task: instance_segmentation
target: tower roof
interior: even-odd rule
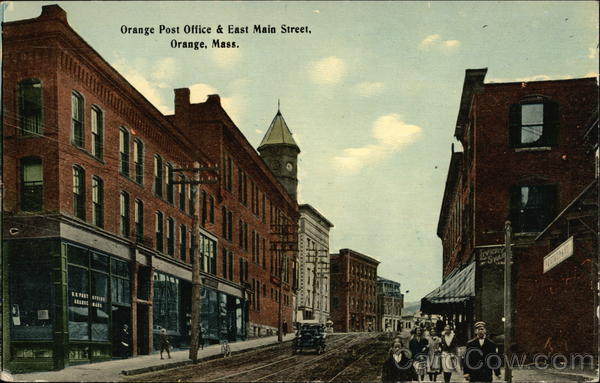
[[[286,144],[298,147],[298,146],[292,136],[292,134],[287,125],[280,111],[278,110],[269,128],[260,144],[258,148],[260,150],[263,146],[270,145]]]

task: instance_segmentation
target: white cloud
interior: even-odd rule
[[[339,170],[348,174],[354,174],[366,166],[380,162],[399,151],[404,147],[414,142],[422,132],[422,128],[416,125],[408,124],[401,120],[400,115],[394,113],[386,115],[380,117],[373,122],[372,129],[372,135],[376,142],[371,144],[356,148],[347,148],[342,151],[342,155],[334,157],[334,162]]]
[[[318,10],[313,10],[313,13],[318,14],[321,12],[317,9]]]
[[[158,84],[150,81],[134,66],[124,58],[118,58],[113,65],[116,70],[127,79],[127,81],[143,95],[160,111],[164,114],[173,114],[173,109],[166,104],[162,98],[158,89]]]
[[[255,132],[258,134],[263,134],[264,132],[263,130],[259,129],[255,129]]]
[[[440,47],[448,49],[457,48],[462,43],[458,40],[443,40],[441,34],[432,34],[427,36],[421,41],[419,45],[419,49],[423,50],[427,50],[431,48]]]
[[[219,94],[222,107],[224,109],[234,122],[240,121],[241,116],[245,108],[245,100],[239,95],[235,94],[225,98],[218,90],[209,84],[202,83],[198,83],[189,87],[190,91],[190,103],[198,103],[205,102],[208,96],[214,94]]]
[[[152,79],[157,81],[160,88],[169,88],[172,86],[167,82],[173,79],[178,71],[178,67],[177,63],[174,58],[167,57],[157,61],[152,70],[151,75]]]
[[[346,63],[341,59],[334,56],[330,56],[310,63],[309,68],[310,76],[313,81],[320,84],[334,84],[339,82],[344,77],[346,70]]]
[[[597,56],[597,49],[595,48],[588,48],[588,55],[587,57],[591,59],[595,59]]]
[[[353,91],[357,94],[364,97],[369,97],[379,93],[384,89],[384,83],[380,82],[362,82],[357,84],[353,87]]]
[[[229,69],[236,65],[241,59],[242,55],[240,49],[211,49],[209,56],[212,61],[218,66],[224,69]]]

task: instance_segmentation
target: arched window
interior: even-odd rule
[[[165,166],[166,186],[166,196],[167,202],[172,203],[174,202],[174,198],[173,177],[173,166],[169,163],[168,162]]]
[[[135,204],[135,226],[136,242],[143,242],[143,238],[144,216],[144,204],[142,200],[136,199]]]
[[[84,100],[82,95],[73,90],[71,100],[72,98],[72,141],[74,145],[80,147],[84,147]]]
[[[20,135],[39,135],[43,134],[42,112],[43,111],[42,94],[42,88],[40,80],[36,79],[27,79],[18,83],[18,101],[19,131]]]
[[[155,214],[155,223],[156,249],[161,252],[163,251],[163,216],[162,212],[158,211]]]
[[[173,256],[174,254],[174,238],[175,224],[173,218],[169,217],[167,220],[167,254]]]
[[[120,193],[120,234],[125,237],[129,237],[130,216],[129,209],[129,194],[124,191]]]
[[[75,165],[73,168],[73,201],[74,215],[78,218],[85,219],[85,172],[81,166]]]
[[[43,204],[43,171],[42,160],[38,157],[27,157],[20,160],[20,168],[21,172],[20,177],[21,181],[20,194],[20,203],[22,211],[38,211],[42,210]]]
[[[154,192],[157,196],[162,197],[163,195],[163,171],[162,158],[158,154],[154,156]]]

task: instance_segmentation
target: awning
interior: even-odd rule
[[[440,286],[424,297],[421,301],[421,311],[428,313],[438,313],[449,305],[465,302],[475,296],[475,262],[473,262],[449,278]]]

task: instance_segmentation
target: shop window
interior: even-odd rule
[[[174,243],[175,239],[174,236],[175,224],[173,218],[169,217],[167,220],[167,254],[173,256],[174,254]]]
[[[20,160],[21,178],[21,202],[21,211],[38,211],[42,210],[43,204],[43,171],[42,160],[37,157],[27,157]]]
[[[130,223],[129,194],[126,192],[121,192],[120,195],[120,234],[125,237],[129,237]]]
[[[556,185],[526,185],[522,186],[516,186],[511,189],[511,216],[512,226],[515,233],[524,232],[540,232],[545,228],[556,215],[557,189]]]
[[[42,86],[40,80],[36,79],[30,79],[19,82],[18,87],[18,102],[20,135],[24,136],[31,135],[43,135],[43,130],[42,113],[43,109],[42,96]]]
[[[84,146],[84,101],[82,96],[78,93],[74,91],[71,98],[72,102],[72,141],[74,145],[83,148]]]
[[[160,252],[164,251],[163,250],[163,216],[162,212],[158,211],[155,214],[155,227],[156,249]]]
[[[103,227],[103,212],[104,202],[103,195],[104,197],[103,182],[100,177],[94,176],[92,179],[92,218],[93,224],[99,227]]]
[[[142,243],[144,242],[143,232],[144,224],[144,205],[142,200],[136,199],[135,202],[134,215],[135,213],[135,233],[136,241]]]
[[[68,313],[68,327],[70,340],[89,340],[89,279],[88,270],[78,267],[69,265],[68,270],[68,300],[69,304]]]
[[[113,304],[127,305],[128,307],[131,303],[130,276],[129,265],[125,262],[113,258],[111,261],[111,300]],[[144,293],[138,298],[144,299]]]
[[[12,264],[9,275],[10,285],[10,312],[11,336],[13,340],[21,340],[30,339],[34,340],[53,339],[54,313],[54,299],[52,279],[52,267],[48,264]]]
[[[514,104],[510,106],[509,111],[510,142],[512,147],[520,148],[529,147],[551,147],[557,145],[559,118],[558,104],[549,100],[536,96],[528,99],[519,104]]]
[[[91,339],[94,341],[109,341],[109,326],[108,293],[108,275],[103,273],[95,272],[91,272],[92,280],[91,311],[90,321],[91,319]]]
[[[104,125],[103,113],[101,109],[96,106],[92,106],[91,112],[92,144],[92,155],[99,159],[103,159],[103,143]]]
[[[174,202],[174,198],[173,177],[173,166],[170,164],[166,164],[165,168],[166,184],[166,194],[167,202],[172,203]]]
[[[154,155],[154,182],[153,189],[154,187],[154,192],[157,196],[162,197],[163,195],[163,171],[162,158],[158,155]]]
[[[85,219],[85,172],[80,166],[76,165],[73,168],[73,199],[74,215],[78,218]]]
[[[179,234],[180,232],[179,243],[180,255],[180,259],[185,262],[186,260],[187,240],[187,229],[185,225],[180,225],[180,229]]]
[[[159,272],[154,272],[154,287],[153,310],[153,323],[155,330],[161,327],[172,333],[179,333],[179,308],[180,304],[179,295],[179,279]]]

